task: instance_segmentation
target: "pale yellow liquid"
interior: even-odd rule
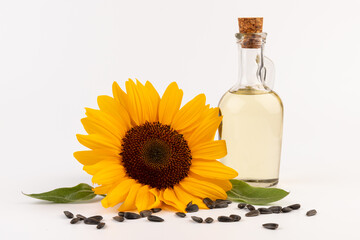
[[[220,109],[223,119],[219,129],[220,138],[226,140],[227,150],[228,154],[221,161],[226,165],[236,170],[239,174],[237,178],[245,181],[254,186],[260,186],[264,187],[276,185],[278,183],[281,149],[283,120],[283,107],[282,102],[278,95],[272,91],[248,89],[242,89],[235,92],[228,92],[224,95],[219,104]]]

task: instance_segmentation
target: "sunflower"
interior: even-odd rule
[[[98,186],[93,189],[96,194],[107,194],[101,202],[105,208],[114,206],[122,202],[119,211],[136,210],[140,211],[153,208],[166,206],[183,212],[190,200],[201,208],[207,208],[202,199],[208,197],[212,199],[227,199],[226,191],[230,190],[232,186],[229,180],[237,176],[237,172],[216,160],[226,155],[226,145],[224,140],[214,141],[214,137],[221,120],[218,108],[211,108],[205,104],[206,99],[204,94],[200,94],[180,108],[183,94],[174,81],[169,85],[161,98],[151,83],[147,81],[145,86],[137,80],[136,83],[130,79],[126,83],[126,94],[115,81],[112,87],[114,98],[107,96],[98,96],[99,110],[86,108],[86,117],[81,120],[88,135],[77,135],[78,142],[92,150],[75,152],[74,156],[80,163],[84,165],[83,169],[92,176],[92,182]]]

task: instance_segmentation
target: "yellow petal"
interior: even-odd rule
[[[142,185],[138,183],[133,183],[131,187],[129,192],[125,200],[121,206],[120,205],[119,211],[125,211],[132,210],[136,209],[136,208],[135,204],[137,195],[139,190]]]
[[[101,201],[102,205],[106,208],[108,207],[112,207],[124,201],[126,198],[129,192],[131,187],[135,184],[136,184],[136,181],[132,179],[128,178],[117,184],[117,185],[114,189],[109,192],[105,198]]]
[[[126,93],[120,88],[117,82],[114,82],[112,86],[112,90],[114,98],[120,104],[127,110],[128,110],[128,97]]]
[[[93,190],[95,194],[108,194],[116,185],[117,187],[117,183],[115,184],[108,184],[96,187],[91,190]]]
[[[145,123],[143,115],[143,108],[142,104],[144,101],[138,90],[138,88],[135,84],[130,78],[125,84],[129,101],[128,104],[128,108],[129,114],[133,120],[136,124],[136,125],[140,125],[144,123]]]
[[[186,206],[186,204],[180,201],[176,195],[173,189],[168,188],[164,190],[163,190],[161,195],[161,199],[164,203],[173,207],[178,210],[183,212],[185,210]]]
[[[235,170],[231,168],[226,166],[220,162],[216,160],[207,160],[193,159],[190,169],[190,171],[196,174],[207,178],[220,179],[230,179],[235,178],[238,174]]]
[[[101,125],[94,121],[88,118],[82,118],[81,121],[85,129],[88,134],[97,134],[109,139],[110,141],[118,143],[117,144],[117,145],[121,145],[121,135],[118,133],[109,131],[104,125]]]
[[[91,175],[93,175],[97,173],[106,168],[114,168],[118,166],[116,165],[120,165],[120,158],[112,158],[114,159],[110,159],[104,160],[92,165],[85,165],[83,168],[84,171]]]
[[[181,102],[183,94],[182,90],[180,90],[175,82],[172,82],[167,88],[164,93],[160,102],[159,109],[159,122],[166,125],[171,125],[172,122],[175,115],[179,109],[181,105]]]
[[[193,158],[210,159],[219,159],[225,156],[226,156],[227,152],[225,140],[219,140],[217,141],[213,141],[202,143],[200,143],[191,148],[191,153]]]
[[[155,202],[149,207],[150,209],[153,208],[157,208],[161,206],[162,205],[159,195],[160,197],[160,192],[159,190],[155,188],[151,188],[149,191],[153,194],[155,198]]]
[[[190,134],[186,136],[189,146],[191,149],[200,143],[214,140],[215,134],[222,119],[223,118],[219,116],[219,109],[217,108],[212,108],[214,109],[205,110],[204,118],[198,127]]]
[[[190,192],[196,196],[201,197],[199,198],[204,198],[208,197],[212,199],[226,199],[227,195],[225,191],[220,187],[208,181],[205,181],[194,178],[194,176],[190,171],[189,175],[180,182],[180,186],[188,192]]]
[[[91,149],[109,149],[118,150],[120,153],[121,145],[118,144],[120,143],[112,142],[111,143],[111,139],[106,138],[100,135],[94,134],[89,135],[85,135],[77,134],[76,136],[79,142],[86,147],[90,148]]]
[[[106,113],[99,110],[92,109],[88,108],[84,108],[86,109],[86,113],[85,113],[88,117],[91,120],[102,126],[115,135],[122,137],[125,130],[124,126],[120,126],[116,120],[112,117]]]
[[[207,209],[206,205],[203,203],[202,199],[191,194],[184,190],[181,186],[177,185],[175,185],[174,188],[175,193],[178,198],[180,199],[186,204],[192,201],[194,203],[192,204],[196,204],[202,209]],[[184,209],[183,210],[184,212]]]
[[[203,176],[198,175],[194,173],[192,173],[192,177],[193,177],[200,180],[212,183],[220,187],[226,192],[232,189],[232,185],[230,181],[228,179],[224,180],[221,179],[207,178]]]
[[[92,182],[100,185],[109,184],[113,183],[118,181],[126,176],[126,172],[123,166],[119,164],[112,164],[110,165],[105,167],[99,171],[98,171],[93,175]],[[92,167],[89,166],[85,166],[83,170],[88,169]],[[94,169],[90,169],[90,171],[93,170]]]
[[[118,158],[119,156],[119,152],[115,150],[111,149],[95,149],[97,150],[84,151],[80,151],[74,152],[74,156],[81,164],[86,165],[91,165],[103,160],[108,159]]]
[[[148,80],[145,84],[145,87],[151,103],[151,109],[152,109],[149,121],[152,122],[157,122],[158,120],[158,111],[160,100],[159,94],[158,93],[151,83]]]
[[[194,98],[182,107],[176,114],[172,122],[172,127],[178,131],[183,130],[187,131],[191,131],[196,125],[195,123],[197,123],[202,115],[202,114],[205,109],[204,107],[205,105],[206,98],[204,94],[200,94]]]
[[[106,113],[115,119],[118,125],[120,125],[123,130],[124,128],[124,131],[127,131],[131,126],[130,118],[126,109],[118,102],[114,99],[108,96],[102,95],[104,96],[98,96],[97,100],[100,110],[101,111]]]
[[[150,189],[148,185],[143,185],[139,190],[136,199],[136,207],[139,212],[143,210],[147,210],[153,208],[151,207],[155,202],[155,197],[150,191]]]

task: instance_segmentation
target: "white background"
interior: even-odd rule
[[[95,239],[105,238],[132,239],[136,238],[217,239],[307,239],[359,239],[358,224],[359,212],[359,147],[360,121],[359,92],[360,84],[359,71],[360,5],[358,1],[289,1],[214,1],[168,1],[42,0],[1,0],[0,5],[0,123],[1,196],[0,239]],[[73,158],[72,153],[83,148],[76,140],[75,134],[84,132],[80,122],[84,116],[84,107],[96,108],[96,96],[110,93],[113,80],[123,86],[128,77],[143,81],[150,80],[161,94],[170,82],[176,81],[184,91],[184,103],[200,93],[205,93],[209,104],[216,106],[221,96],[237,81],[237,52],[234,35],[237,31],[237,18],[241,16],[264,16],[264,31],[268,33],[266,53],[275,63],[277,71],[275,89],[282,98],[285,108],[285,119],[280,182],[279,186],[292,193],[278,204],[302,203],[302,209],[288,214],[245,218],[244,211],[237,210],[235,205],[225,210],[198,212],[199,216],[217,216],[221,214],[239,213],[244,218],[237,224],[198,225],[187,219],[178,219],[171,213],[160,213],[167,221],[162,224],[153,224],[142,220],[117,224],[111,220],[117,209],[103,209],[99,202],[65,205],[48,204],[22,196],[21,191],[28,193],[46,191],[57,187],[72,186],[80,182],[90,183],[90,177],[82,170],[82,166]],[[98,231],[93,226],[70,225],[62,214],[63,209],[86,215],[104,214],[108,228]],[[260,225],[266,222],[277,222],[281,225],[277,231],[264,230]],[[312,208],[318,209],[318,215],[311,218],[305,217],[305,212]]]

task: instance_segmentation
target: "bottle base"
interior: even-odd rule
[[[273,179],[239,179],[245,182],[254,187],[269,187],[276,186],[278,184],[279,180],[280,179],[277,178]]]

